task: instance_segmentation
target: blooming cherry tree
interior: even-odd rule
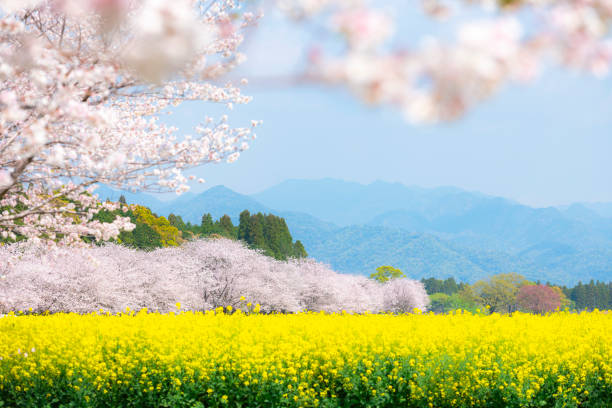
[[[126,218],[119,217],[107,225],[92,219],[102,207],[113,209],[111,204],[100,205],[92,194],[95,183],[102,183],[124,189],[176,190],[179,194],[189,188],[183,170],[206,163],[235,160],[252,134],[252,127],[231,128],[226,115],[215,120],[207,117],[192,135],[178,136],[177,129],[160,122],[161,116],[184,101],[203,101],[228,104],[241,104],[250,101],[233,82],[218,83],[219,79],[244,59],[237,49],[242,40],[242,30],[256,20],[252,14],[242,13],[236,18],[233,13],[239,4],[232,0],[208,2],[190,1],[67,0],[63,1],[4,1],[0,28],[0,81],[0,232],[4,238],[22,237],[75,244],[85,235],[101,240],[116,236],[120,230],[133,227]]]
[[[551,287],[544,285],[525,285],[520,288],[517,295],[517,302],[520,308],[530,312],[542,314],[553,311],[561,307],[561,294]]]
[[[415,308],[425,309],[430,302],[422,283],[406,278],[398,279],[382,284],[362,276],[337,273],[325,265],[311,260],[278,261],[246,247],[242,242],[225,239],[210,239],[190,242],[178,247],[157,249],[151,252],[138,251],[122,246],[110,244],[89,248],[62,248],[51,251],[40,245],[29,242],[0,246],[0,259],[12,259],[11,264],[0,263],[0,314],[10,311],[22,310],[88,313],[102,309],[112,312],[122,312],[128,307],[134,310],[145,308],[162,312],[175,311],[177,301],[187,310],[207,310],[230,306],[244,310],[257,304],[262,312],[285,312],[292,313],[301,311],[354,312],[410,312]]]

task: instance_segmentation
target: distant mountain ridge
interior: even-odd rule
[[[179,197],[180,201],[171,203],[160,210],[162,215],[166,215],[170,213],[177,215],[181,215],[184,221],[199,224],[203,214],[210,213],[213,218],[217,219],[226,214],[230,216],[235,223],[238,221],[239,215],[243,210],[248,210],[252,213],[262,212],[263,213],[272,213],[271,209],[261,204],[252,198],[248,196],[237,193],[230,189],[224,186],[215,186],[199,194],[193,194],[187,197]]]
[[[377,182],[367,185],[330,179],[317,180],[288,180],[262,192],[249,196],[237,193],[223,186],[215,186],[199,194],[186,194],[171,202],[156,202],[144,193],[125,197],[131,202],[151,203],[159,215],[178,214],[186,221],[199,224],[202,214],[211,213],[215,219],[227,213],[236,222],[241,211],[271,213],[285,218],[293,237],[302,241],[311,257],[329,264],[336,270],[347,273],[368,274],[381,264],[392,264],[414,278],[434,276],[440,278],[453,277],[469,282],[500,272],[519,272],[531,279],[566,284],[593,279],[612,280],[612,219],[601,215],[607,207],[600,203],[598,212],[587,205],[577,204],[561,208],[533,208],[505,199],[448,187],[429,189],[405,186],[398,183]]]
[[[426,214],[426,218],[461,212],[488,197],[480,193],[471,193],[452,187],[443,187],[432,189],[405,186],[399,183],[388,183],[379,181],[366,185],[332,179],[323,179],[319,180],[288,180],[251,196],[268,207],[311,214],[316,217],[343,226],[366,224],[375,216],[389,211],[405,210],[421,214]],[[441,197],[452,197],[452,200],[441,201]]]

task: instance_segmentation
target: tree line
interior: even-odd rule
[[[492,312],[507,313],[518,311],[537,313],[546,313],[556,309],[585,310],[612,310],[612,282],[590,281],[587,285],[580,282],[573,287],[557,286],[550,283],[533,282],[518,274],[511,273],[495,275],[487,279],[481,280],[471,285],[462,282],[458,282],[452,277],[444,280],[433,278],[421,279],[431,300],[430,310],[439,313],[460,309],[473,311],[486,309]]]
[[[570,288],[563,286],[561,288],[566,296],[572,301],[576,309],[584,310],[603,309],[612,309],[612,282],[603,282],[591,280],[588,284],[584,284],[580,281],[575,286]]]
[[[129,205],[127,211],[100,211],[95,218],[102,222],[111,222],[118,214],[129,217],[131,222],[137,226],[131,231],[122,231],[115,241],[124,245],[140,249],[149,250],[162,247],[177,246],[186,241],[198,238],[217,236],[243,241],[251,248],[260,250],[266,255],[279,260],[286,260],[290,258],[303,258],[309,256],[300,240],[294,242],[284,218],[269,214],[252,214],[247,210],[243,211],[240,216],[238,225],[234,225],[230,216],[224,215],[215,221],[210,213],[203,214],[199,225],[184,221],[180,215],[171,214],[167,217],[158,216],[146,207],[138,205]],[[126,205],[125,197],[121,196],[119,202]]]
[[[286,260],[290,258],[303,258],[308,256],[303,244],[298,240],[294,242],[284,218],[270,214],[257,213],[252,215],[247,209],[240,213],[239,225],[234,225],[230,216],[224,215],[215,221],[211,214],[207,213],[202,216],[200,225],[196,225],[183,221],[181,216],[172,214],[168,216],[169,223],[175,227],[185,235],[191,237],[204,237],[216,235],[245,242],[251,248],[261,250],[264,254],[279,260]]]

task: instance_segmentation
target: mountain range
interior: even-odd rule
[[[288,180],[254,195],[242,195],[223,186],[215,186],[199,194],[187,193],[172,201],[162,201],[145,193],[124,193],[128,202],[146,205],[159,215],[178,214],[186,221],[199,224],[203,213],[211,213],[215,219],[227,213],[236,222],[241,211],[272,213],[285,218],[294,239],[300,239],[312,258],[329,264],[338,271],[359,274],[369,274],[380,265],[389,264],[399,268],[412,278],[431,277],[444,278],[452,276],[462,281],[471,282],[496,273],[518,272],[530,279],[568,285],[592,279],[609,281],[612,277],[612,203],[574,204],[562,207],[534,208],[506,199],[449,187],[428,189],[378,181],[367,185],[331,179],[316,180]],[[120,193],[102,186],[97,192],[101,198],[117,199]]]

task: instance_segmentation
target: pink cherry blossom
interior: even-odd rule
[[[87,2],[67,0],[13,3],[2,2],[0,62],[0,203],[0,230],[15,236],[49,240],[55,243],[79,244],[83,235],[104,240],[134,226],[120,216],[112,225],[93,221],[93,216],[102,207],[92,194],[98,182],[124,189],[185,192],[190,188],[183,171],[207,163],[236,159],[252,136],[252,126],[230,127],[227,116],[198,126],[190,136],[179,136],[178,130],[159,121],[167,110],[186,101],[201,101],[239,105],[250,101],[232,81],[219,86],[216,80],[234,68],[244,58],[236,51],[243,38],[243,30],[257,20],[252,17],[237,20],[239,29],[219,35],[217,27],[238,7],[234,0],[215,1],[206,12],[199,8],[203,3],[186,0],[172,2],[160,1],[92,0]]]
[[[365,49],[374,48],[381,45],[391,36],[393,28],[393,22],[391,18],[384,13],[363,8],[361,9],[347,9],[339,11],[332,19],[332,26],[341,33],[345,35],[349,46],[354,49]]]
[[[429,300],[422,283],[408,279],[398,279],[382,284],[361,276],[335,273],[327,266],[308,259],[281,262],[245,247],[242,243],[225,239],[213,239],[191,242],[177,248],[166,248],[148,252],[134,250],[115,245],[106,245],[101,247],[60,249],[50,250],[43,245],[31,242],[0,247],[0,305],[0,313],[31,308],[36,312],[59,311],[86,313],[103,309],[110,312],[120,312],[129,307],[134,310],[145,308],[166,312],[175,310],[175,302],[180,302],[185,310],[208,310],[223,306],[246,309],[246,302],[259,303],[263,312],[279,311],[292,313],[306,310],[334,312],[410,312],[415,308],[426,309]]]

